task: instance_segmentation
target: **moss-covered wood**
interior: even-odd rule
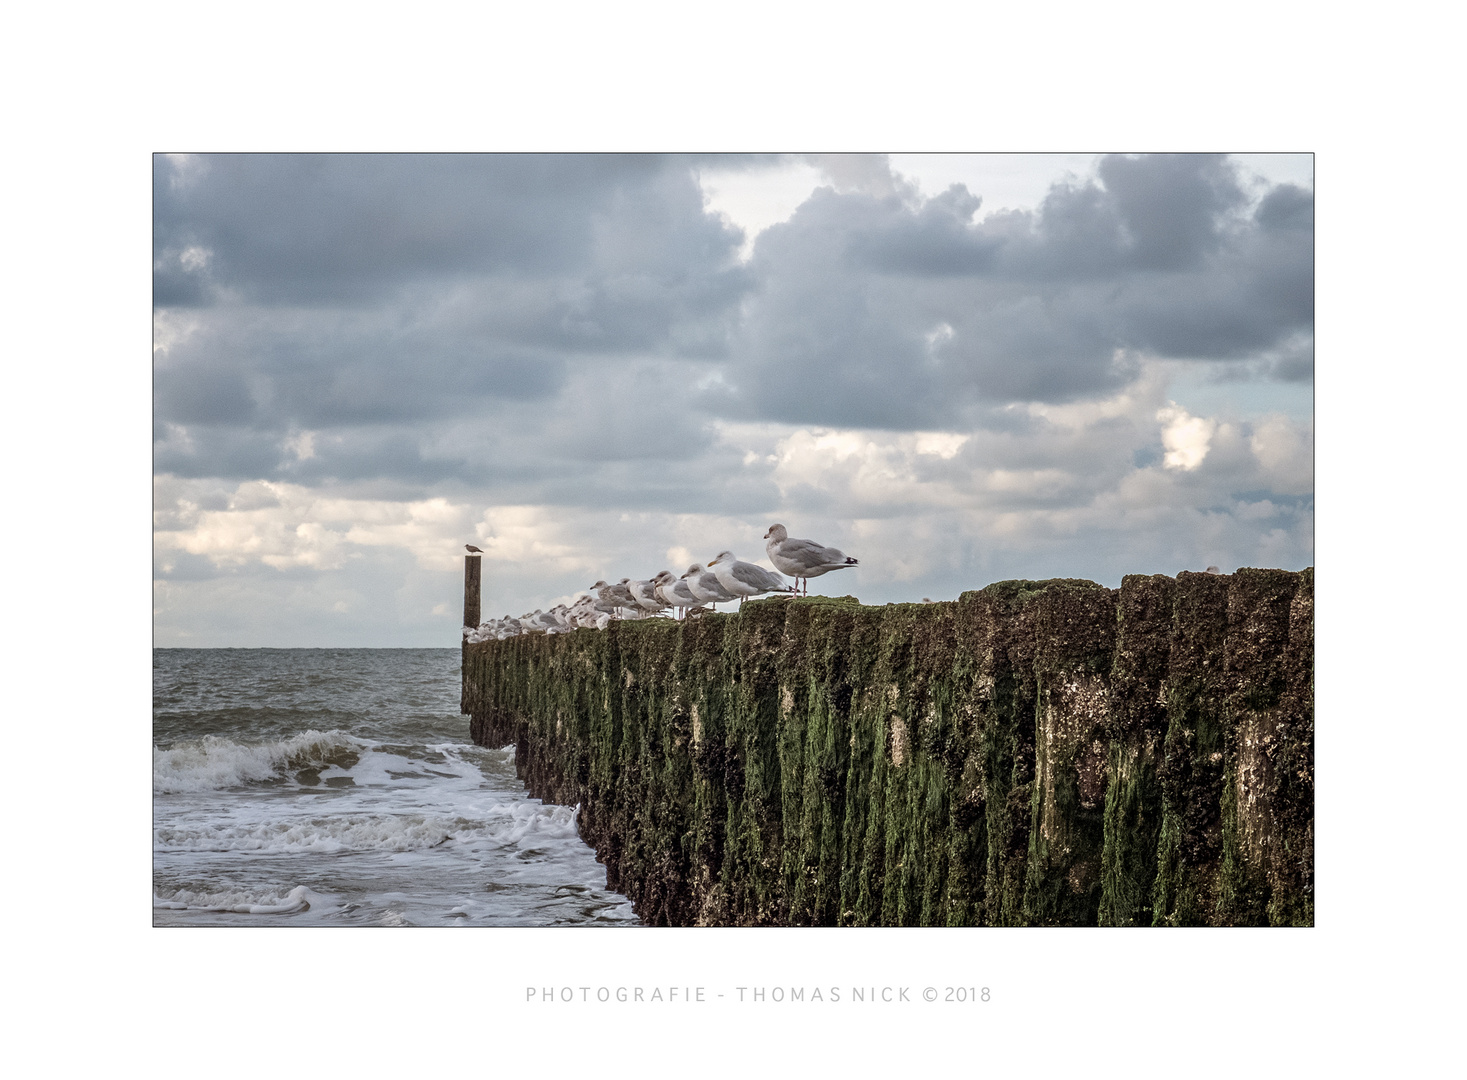
[[[1130,576],[1114,591],[1087,581],[1001,582],[948,603],[867,607],[848,597],[773,598],[744,604],[742,613],[614,623],[609,629],[465,645],[462,705],[477,743],[515,746],[518,771],[534,797],[580,806],[579,829],[607,867],[608,884],[630,896],[644,922],[661,925],[1313,925],[1313,573],[1245,569],[1233,575]]]

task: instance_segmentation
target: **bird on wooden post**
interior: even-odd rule
[[[464,627],[475,628],[480,624],[481,610],[481,588],[482,550],[474,546],[466,544],[467,553],[465,558],[464,575]]]

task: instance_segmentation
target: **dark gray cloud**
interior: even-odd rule
[[[1101,159],[1098,172],[1125,237],[1126,262],[1139,270],[1193,270],[1222,245],[1224,216],[1242,206],[1245,196],[1232,170],[1222,155],[1156,155],[1143,158],[1112,155]]]
[[[1101,159],[1092,178],[1057,182],[1035,209],[980,217],[982,191],[957,185],[926,200],[876,156],[812,159],[832,180],[737,262],[743,235],[704,207],[695,169],[737,170],[745,160],[638,157],[289,157],[159,159],[156,189],[155,540],[159,641],[171,644],[438,644],[456,639],[461,543],[476,536],[492,550],[488,607],[495,613],[542,607],[600,577],[646,574],[729,547],[753,559],[771,519],[859,554],[861,570],[831,587],[873,602],[947,596],[1005,577],[1089,576],[1115,585],[1125,573],[1246,565],[1303,566],[1313,559],[1312,430],[1304,407],[1313,370],[1313,207],[1310,192],[1284,184],[1249,197],[1225,159],[1198,156]]]
[[[502,339],[443,320],[396,308],[378,313],[261,310],[223,311],[211,316],[206,330],[170,346],[159,368],[155,403],[162,417],[179,424],[239,424],[266,431],[440,418],[475,409],[483,398],[527,400],[551,396],[564,381],[567,363],[562,353]]]
[[[789,220],[762,233],[747,266],[735,262],[741,233],[705,210],[691,159],[644,156],[248,156],[158,161],[155,182],[155,297],[164,316],[187,329],[164,342],[156,369],[157,469],[182,476],[263,477],[313,484],[483,485],[497,490],[616,491],[641,504],[694,496],[722,482],[683,474],[713,446],[709,423],[718,418],[903,430],[1014,425],[1007,402],[1063,402],[1114,391],[1133,381],[1145,356],[1232,363],[1253,377],[1298,381],[1312,378],[1312,195],[1282,184],[1251,206],[1226,159],[1200,155],[1102,158],[1092,180],[1058,182],[1036,210],[976,218],[982,195],[957,185],[929,200],[872,173],[854,190],[819,189]]]
[[[195,250],[193,277],[253,301],[291,304],[375,300],[406,280],[501,272],[546,276],[581,273],[589,263],[624,273],[686,275],[703,259],[719,260],[731,241],[716,219],[702,216],[700,196],[684,164],[644,155],[219,155],[196,159],[183,168],[167,157],[156,158],[154,192],[154,260],[161,268],[160,303],[177,303],[190,273],[187,252]]]
[[[465,454],[442,450],[440,427],[470,416],[492,425],[507,409],[587,456],[599,450],[608,458],[674,457],[691,442],[687,420],[602,430],[583,423],[567,431],[562,396],[575,371],[670,356],[696,363],[723,356],[749,275],[735,260],[742,233],[706,210],[689,160],[648,156],[450,155],[446,156],[250,155],[157,160],[155,180],[155,301],[178,334],[165,334],[156,368],[157,468],[183,475],[350,481],[373,475],[418,482],[476,478],[480,470]],[[322,434],[305,459],[281,448],[301,431]],[[515,472],[513,453],[496,474]]]
[[[751,268],[757,281],[732,351],[726,407],[745,416],[796,422],[903,429],[971,423],[978,408],[1008,401],[1060,402],[1120,388],[1133,378],[1142,355],[1215,361],[1254,359],[1312,329],[1312,229],[1309,193],[1285,185],[1271,191],[1253,213],[1227,159],[1203,155],[1102,158],[1095,181],[1057,183],[1037,211],[1003,213],[973,224],[980,200],[960,185],[926,202],[825,189],[806,202],[790,221],[761,234]],[[1294,364],[1279,368],[1283,378],[1300,369]]]

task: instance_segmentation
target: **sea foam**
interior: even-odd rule
[[[277,853],[311,852],[329,854],[351,851],[419,852],[451,843],[470,845],[480,843],[517,848],[552,848],[562,844],[580,846],[573,808],[541,805],[527,800],[491,808],[485,818],[452,817],[432,814],[374,814],[354,813],[224,825],[209,824],[166,826],[154,830],[156,850]]]
[[[194,910],[248,914],[291,914],[313,908],[328,909],[340,906],[303,885],[293,888],[283,895],[269,890],[241,890],[213,893],[204,893],[188,890],[179,890],[167,897],[153,896],[153,908],[174,910]]]
[[[260,744],[240,744],[226,738],[211,735],[177,744],[167,750],[153,749],[153,794],[165,794],[218,790],[275,779],[292,770],[329,767],[347,753],[363,749],[367,745],[340,731],[321,732],[310,730],[286,739]]]

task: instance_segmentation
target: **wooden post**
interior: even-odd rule
[[[482,555],[468,554],[465,558],[464,593],[464,606],[463,625],[469,627],[477,627],[481,620],[480,610],[481,604],[481,575]]]

